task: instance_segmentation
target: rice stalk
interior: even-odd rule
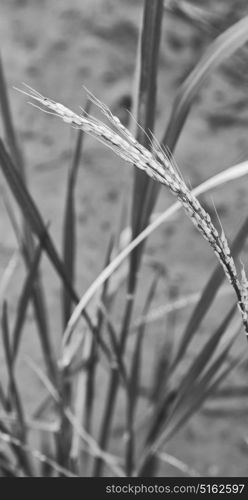
[[[150,236],[161,224],[165,222],[179,210],[183,206],[178,202],[176,202],[162,213],[152,222],[133,240],[121,251],[97,277],[86,291],[80,302],[80,308],[84,309],[94,295],[109,278],[119,267],[139,243]],[[195,196],[202,194],[212,189],[238,178],[248,174],[248,162],[244,162],[228,169],[216,175],[194,188],[192,192]],[[238,247],[241,248],[247,231],[248,224],[248,220],[247,218],[240,231],[242,233],[242,237]],[[80,314],[76,308],[70,323],[72,330],[74,329],[79,319]],[[62,364],[66,364],[67,360],[64,363],[62,359]],[[231,252],[234,253],[234,248]]]
[[[153,152],[149,151],[137,141],[129,131],[122,125],[117,117],[113,116],[109,109],[91,94],[89,96],[100,109],[117,131],[113,130],[93,117],[78,115],[64,106],[43,96],[34,90],[22,91],[49,110],[48,113],[55,115],[75,127],[83,130],[103,143],[128,163],[146,172],[146,174],[168,188],[177,198],[197,229],[212,248],[218,259],[228,280],[236,293],[238,306],[240,310],[245,331],[248,335],[248,316],[247,283],[245,275],[239,280],[237,272],[224,231],[219,234],[210,217],[193,193],[189,189],[180,175],[175,168],[173,162],[159,146],[154,138],[155,142]],[[75,318],[75,309],[65,330],[64,343],[68,341],[73,330]],[[81,310],[81,302],[76,309],[76,315]]]

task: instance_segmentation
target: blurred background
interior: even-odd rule
[[[64,206],[67,172],[76,138],[76,132],[60,121],[36,110],[27,104],[27,99],[12,88],[25,82],[42,93],[77,111],[86,101],[85,86],[110,107],[126,126],[129,122],[134,88],[134,77],[139,29],[142,17],[143,0],[0,0],[0,32],[1,52],[13,115],[25,156],[28,184],[45,220],[49,222],[57,247],[61,247]],[[187,183],[193,187],[227,167],[247,159],[248,95],[248,48],[247,43],[207,80],[197,99],[179,141],[175,154],[177,162]],[[128,224],[132,194],[133,170],[94,139],[86,137],[77,185],[77,288],[81,295],[103,267],[110,234],[118,228],[122,205],[126,206],[126,224]],[[157,108],[155,133],[158,140],[163,136],[177,88],[197,62],[210,42],[227,27],[248,13],[247,0],[223,0],[181,1],[165,0],[159,64]],[[216,263],[214,255],[182,212],[178,212],[176,216],[154,233],[148,242],[143,265],[140,272],[140,290],[137,299],[137,318],[151,274],[155,271],[162,272],[164,277],[156,293],[155,306],[160,308],[166,303],[201,290]],[[239,414],[232,415],[229,408],[223,408],[224,418],[213,417],[204,409],[191,419],[184,431],[169,444],[168,451],[185,461],[200,472],[210,475],[246,476],[248,472],[247,422],[248,406],[243,400],[239,405]],[[245,177],[200,199],[217,224],[219,216],[228,238],[232,240],[248,212],[247,182]],[[150,346],[145,353],[148,379],[150,363],[168,326],[172,335],[177,335],[190,313],[190,306],[167,317],[161,316],[149,326]],[[58,346],[61,338],[62,325],[58,319],[60,292],[58,281],[48,262],[43,261],[46,284],[46,293],[50,311],[54,346]],[[31,374],[21,356],[18,365],[19,380],[23,388],[28,411],[34,410],[45,389]],[[3,207],[0,214],[0,275],[4,270],[16,247],[16,241]],[[28,355],[42,367],[42,359],[30,307],[21,350],[22,356]],[[18,263],[7,291],[10,311],[15,311],[21,281],[24,275],[23,267]],[[230,298],[227,294],[215,307],[206,325],[201,327],[201,335],[204,339],[220,312],[224,310]],[[167,189],[162,189],[155,210],[160,213],[174,201]],[[243,379],[244,372],[235,372],[232,380],[234,384]],[[121,416],[115,426],[116,440],[121,435]],[[160,473],[175,474],[175,470],[167,466]],[[242,259],[247,269],[248,261],[245,251]],[[0,350],[0,360],[3,365],[3,352]],[[3,380],[5,371],[0,369]]]

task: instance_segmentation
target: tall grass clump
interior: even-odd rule
[[[0,384],[0,436],[3,446],[0,456],[0,473],[7,476],[99,476],[106,474],[121,476],[155,476],[161,464],[166,463],[178,469],[180,474],[197,475],[197,471],[166,451],[166,444],[178,434],[188,421],[211,397],[221,395],[220,385],[232,370],[242,365],[246,359],[246,353],[236,352],[233,347],[240,333],[248,334],[248,284],[244,268],[239,272],[235,262],[245,243],[248,229],[248,219],[244,220],[230,246],[222,228],[218,229],[198,198],[200,194],[246,175],[248,171],[247,161],[229,168],[193,189],[188,187],[174,159],[173,154],[197,94],[205,81],[218,66],[248,40],[248,18],[245,17],[218,35],[177,91],[167,125],[160,142],[155,134],[157,84],[160,44],[163,17],[170,10],[191,22],[211,26],[212,18],[200,8],[188,8],[182,1],[175,6],[170,2],[144,0],[143,11],[138,47],[132,131],[125,127],[103,102],[87,91],[88,102],[80,115],[24,84],[19,90],[30,98],[32,105],[59,118],[77,130],[74,150],[68,172],[63,223],[63,245],[61,257],[55,245],[53,235],[29,189],[26,177],[24,156],[18,142],[11,114],[6,82],[0,65],[0,97],[4,135],[0,142],[0,164],[3,175],[21,214],[21,224],[15,217],[9,197],[4,196],[4,204],[15,232],[26,270],[26,274],[17,305],[13,329],[7,297],[3,296],[1,329],[7,372],[7,384]],[[179,338],[167,334],[157,354],[148,386],[144,385],[143,376],[149,319],[161,276],[155,272],[152,282],[147,285],[145,301],[141,317],[136,317],[135,302],[139,289],[139,274],[142,268],[146,240],[151,233],[181,208],[216,255],[217,261],[216,269],[211,273],[203,290],[195,297],[193,310]],[[134,176],[130,223],[131,240],[122,249],[120,243],[125,227],[110,236],[103,269],[83,294],[76,290],[76,254],[78,250],[76,215],[76,190],[77,178],[86,134],[90,135],[132,167]],[[16,366],[30,302],[33,304],[35,321],[45,362],[44,370],[28,358],[28,366],[43,386],[47,394],[33,415],[26,415],[25,403],[16,373]],[[54,348],[49,323],[50,310],[46,303],[41,263],[44,253],[48,258],[61,284],[61,313],[63,329],[58,354]],[[188,348],[199,335],[200,327],[226,278],[235,298],[232,305],[209,333],[208,338],[198,344],[192,361],[186,362]],[[117,402],[120,394],[124,402],[124,439],[119,437],[117,454],[110,452],[113,436],[113,420],[118,411]],[[169,191],[177,201],[151,222],[151,217],[162,185]],[[96,404],[102,370],[108,376],[99,414]],[[122,294],[122,309],[121,322],[116,322],[114,313],[116,297]],[[90,103],[99,108],[103,115],[103,122],[90,113]],[[123,293],[123,274],[118,275],[121,265],[127,258],[129,263],[124,275],[126,289]],[[35,448],[34,432],[41,436],[41,449]],[[247,397],[247,387],[237,387],[239,397]],[[229,403],[233,393],[223,390]],[[173,330],[172,322],[168,322],[168,330]]]

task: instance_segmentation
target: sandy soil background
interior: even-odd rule
[[[132,94],[138,32],[142,10],[142,0],[0,0],[0,33],[1,49],[15,123],[23,146],[30,189],[46,220],[51,221],[51,231],[60,249],[67,173],[76,136],[74,131],[59,121],[41,113],[28,105],[25,98],[12,89],[24,81],[43,93],[77,110],[85,101],[84,84],[127,123],[128,116],[123,106]],[[247,158],[248,95],[247,49],[244,49],[218,70],[205,84],[185,126],[176,151],[176,158],[185,178],[194,186],[223,169]],[[133,171],[102,146],[86,137],[77,190],[78,247],[77,258],[77,284],[80,295],[102,268],[110,234],[118,224],[121,204],[124,198],[129,206],[131,200]],[[200,474],[236,476],[248,475],[247,423],[248,407],[247,402],[234,400],[231,407],[240,409],[239,415],[231,416],[227,407],[222,418],[212,418],[204,410],[193,418],[182,433],[165,449],[198,470]],[[156,298],[156,305],[164,304],[173,289],[179,297],[202,288],[216,263],[214,255],[181,212],[150,237],[146,252],[146,261],[162,264],[167,272]],[[159,74],[156,135],[159,139],[163,134],[177,87],[199,58],[215,33],[208,34],[164,13]],[[215,219],[214,203],[228,237],[232,239],[248,213],[247,180],[242,179],[215,191],[204,198],[204,203]],[[59,314],[60,292],[57,279],[49,264],[44,260],[46,292],[54,343],[58,345],[62,329]],[[21,358],[18,367],[28,412],[34,408],[44,391]],[[201,2],[218,13],[226,25],[248,12],[245,1],[234,1],[221,0]],[[16,246],[15,240],[3,207],[0,216],[0,274],[4,269]],[[38,363],[43,363],[30,310],[21,354],[28,354]],[[169,321],[163,319],[151,325],[146,356],[148,367]],[[219,301],[202,327],[199,342],[203,340],[221,315],[229,299]],[[8,290],[8,297],[11,313],[15,311],[23,267],[19,264]],[[150,267],[144,264],[140,277],[141,285],[138,306],[142,304],[151,272]],[[122,407],[120,403],[112,448],[117,450],[122,431]],[[176,315],[174,334],[179,335],[190,312],[187,308]],[[230,376],[229,384],[246,384],[248,374],[246,367]],[[161,211],[173,202],[172,196],[163,189],[155,211]],[[175,468],[161,468],[161,473],[176,475]],[[245,347],[245,340],[240,337],[239,346]],[[192,356],[198,346],[194,345],[188,357]],[[246,253],[241,258],[248,265]],[[149,383],[149,369],[144,378]],[[3,365],[3,355],[1,350],[0,359]],[[104,387],[99,387],[100,395]]]

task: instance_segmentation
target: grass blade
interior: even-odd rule
[[[6,267],[5,268],[0,280],[0,305],[6,295],[6,293],[7,289],[17,267],[19,260],[20,255],[18,250],[15,250],[12,255]]]
[[[142,144],[150,148],[151,144],[149,137],[153,130],[154,126],[156,106],[156,82],[163,6],[163,0],[159,0],[152,2],[145,0],[144,4],[142,29],[140,47],[140,72],[138,88],[137,111],[137,120],[141,127],[137,130],[137,134]],[[131,254],[128,281],[126,307],[124,313],[120,335],[120,358],[124,353],[130,325],[133,308],[138,272],[143,244]],[[135,178],[133,196],[132,219],[132,233],[134,238],[145,226],[147,222],[144,205],[152,179],[146,179],[143,172],[136,171]],[[113,371],[109,382],[108,393],[100,433],[99,442],[101,447],[105,449],[108,441],[119,383],[118,373]],[[102,462],[98,459],[96,462],[94,475],[101,476]]]
[[[85,409],[85,422],[84,422],[86,430],[89,432],[91,431],[91,424],[93,412],[94,404],[95,384],[97,367],[98,355],[98,343],[93,340],[91,344],[91,348],[87,382]],[[98,309],[97,327],[96,328],[98,338],[102,336],[102,330],[104,323],[104,315],[100,306]],[[101,303],[105,308],[106,306],[108,290],[109,280],[107,280],[102,288],[100,300],[100,305]],[[105,268],[109,263],[110,261],[114,243],[112,236],[108,246],[105,262]]]
[[[156,220],[151,223],[114,258],[110,263],[93,282],[82,297],[79,304],[76,307],[68,323],[64,336],[64,342],[66,343],[70,337],[82,313],[92,298],[102,285],[103,285],[134,249],[156,229],[163,223],[165,222],[181,208],[180,202],[176,202],[159,216]],[[248,162],[244,162],[218,174],[196,187],[192,191],[196,196],[204,193],[211,189],[224,184],[224,183],[248,174]]]
[[[13,446],[17,447],[25,453],[30,455],[40,462],[42,464],[50,465],[49,466],[52,470],[65,477],[79,477],[67,469],[61,466],[55,461],[43,453],[36,449],[32,448],[15,437],[7,433],[0,431],[0,439],[4,442]]]
[[[147,449],[144,454],[138,475],[144,477],[149,471],[154,469],[154,463],[157,459],[156,455],[159,449],[177,432],[184,426],[189,419],[202,405],[211,394],[216,390],[219,385],[235,367],[239,365],[241,361],[241,358],[236,359],[225,369],[224,369],[218,374],[222,365],[225,361],[232,345],[237,337],[237,332],[236,332],[226,346],[201,379],[192,388],[189,398],[183,399],[182,404],[169,414],[169,418],[162,422],[163,426],[163,429],[157,429],[154,440]]]
[[[173,428],[173,433],[177,431],[184,422],[183,415],[186,411],[187,415],[191,415],[191,404],[194,408],[198,408],[197,403],[194,407],[195,401],[198,401],[198,396],[204,393],[213,378],[222,366],[233,343],[236,338],[236,334],[232,336],[231,341],[221,351],[214,360],[216,349],[226,331],[235,311],[236,307],[233,306],[215,332],[206,343],[198,354],[182,380],[178,388],[170,393],[168,386],[168,380],[165,381],[164,389],[165,394],[158,402],[150,426],[147,437],[146,444],[147,449],[152,448],[154,443],[162,439],[161,434],[165,440],[165,435],[170,437],[170,429]],[[150,456],[148,451],[148,458],[143,462],[142,474],[153,475],[157,460],[153,452]],[[180,423],[176,426],[177,418]],[[171,377],[171,369],[169,375]]]
[[[20,176],[7,152],[1,139],[0,140],[0,164],[4,175],[15,198],[23,214],[35,235],[43,242],[44,249],[58,274],[75,302],[78,303],[79,299],[67,275],[63,264],[57,252],[50,236],[48,232],[38,209],[31,196],[28,192]],[[92,321],[85,310],[83,315],[91,331],[94,333],[94,328],[91,322]]]
[[[9,378],[10,390],[10,403],[16,412],[18,419],[18,424],[16,430],[17,434],[20,438],[24,444],[26,440],[26,428],[24,414],[22,405],[14,374],[13,365],[12,355],[11,351],[9,329],[7,304],[4,300],[3,306],[1,325],[2,327],[3,343],[8,373]],[[25,452],[18,455],[20,460],[22,468],[24,469],[29,476],[33,476],[31,465]]]
[[[21,432],[22,438],[24,438],[26,433],[25,430],[25,425],[23,411],[19,394],[16,384],[13,368],[13,362],[10,343],[9,327],[8,320],[8,315],[7,304],[4,300],[2,314],[2,322],[1,320],[2,327],[3,343],[8,373],[10,384],[12,405],[15,409],[17,413],[19,421],[19,428]]]
[[[196,305],[186,327],[181,340],[177,354],[173,363],[173,367],[175,368],[184,355],[186,350],[204,318],[213,302],[216,295],[224,279],[224,275],[219,265],[217,265],[206,285],[199,300]],[[235,238],[231,246],[231,251],[233,256],[236,257],[242,249],[248,234],[248,219],[246,219]]]
[[[160,145],[165,146],[172,154],[174,151],[188,115],[195,98],[201,87],[204,83],[206,78],[221,64],[248,40],[248,16],[246,16],[219,35],[209,47],[199,62],[181,86],[174,101],[168,124]],[[149,206],[146,211],[151,214],[157,198],[161,186],[157,183],[153,183],[149,199]]]
[[[24,184],[27,185],[23,155],[20,147],[19,146],[14,126],[8,97],[7,86],[5,81],[1,58],[0,56],[0,104],[2,112],[4,133],[5,133],[6,139],[13,162],[19,172]],[[42,345],[44,354],[52,351],[52,347],[49,339],[50,335],[47,317],[47,312],[41,277],[38,271],[34,282],[33,293],[33,304],[38,331]],[[24,216],[23,219],[23,251],[26,250],[23,254],[26,266],[29,267],[31,262],[33,259],[35,250],[31,232]],[[52,366],[48,366],[52,376]]]
[[[55,361],[55,357],[49,335],[47,316],[47,312],[44,300],[44,297],[41,279],[38,266],[37,265],[36,276],[34,277],[32,290],[30,290],[30,294],[33,304],[37,322],[39,337],[41,343],[45,364],[49,373],[51,378],[56,379],[56,374],[57,370]],[[30,252],[27,241],[24,238],[22,232],[19,227],[15,214],[11,205],[10,201],[4,192],[2,194],[3,198],[3,202],[15,235],[19,248],[21,254],[22,254],[27,271],[28,276],[36,258],[35,248],[32,242],[32,251]],[[25,316],[25,311],[22,317],[20,315],[18,319],[21,323]],[[23,326],[20,322],[20,331]],[[41,245],[41,239],[39,244]]]
[[[156,106],[156,85],[160,40],[162,19],[163,17],[163,0],[158,0],[154,3],[149,0],[145,0],[144,4],[142,28],[140,44],[140,52],[138,60],[139,68],[139,76],[136,120],[139,125],[137,129],[136,137],[140,143],[148,149],[152,148],[152,133],[154,129]],[[133,239],[147,224],[149,216],[146,211],[146,204],[149,194],[150,186],[154,181],[150,179],[141,171],[137,169],[135,172],[133,196],[132,217],[132,229]],[[142,245],[131,255],[129,279],[129,292],[131,293],[135,285],[132,281],[137,274],[137,270],[142,250]]]
[[[76,418],[78,422],[87,422],[89,408],[87,399],[88,393],[88,377],[90,369],[89,368],[88,373],[84,370],[81,370],[77,378],[77,384],[75,393],[74,404],[74,413]],[[72,466],[73,470],[77,470],[80,456],[81,446],[81,439],[79,435],[73,427],[72,431],[72,435],[70,453],[70,462]],[[93,340],[88,331],[82,348],[82,354],[81,359],[83,363],[84,359],[86,362],[90,358],[92,343]],[[92,423],[93,410],[89,416]],[[89,428],[85,428],[88,434],[91,426]],[[93,389],[92,397],[94,398],[94,384]],[[84,471],[86,467],[86,463],[84,463]]]
[[[160,452],[162,453],[157,453],[157,456],[161,461],[166,463],[178,470],[181,473],[185,474],[186,476],[193,477],[200,477],[200,474],[194,469],[193,469],[185,463],[175,457],[164,452]]]
[[[63,258],[65,271],[73,287],[74,287],[75,266],[76,252],[76,223],[75,200],[75,188],[80,161],[82,148],[83,132],[79,129],[72,164],[68,175],[66,199],[65,212],[63,224]],[[62,439],[59,439],[60,443],[60,458],[59,462],[64,466],[68,465],[69,455],[72,439],[72,434],[70,425],[67,420],[63,415],[59,433]],[[71,295],[68,291],[66,286],[64,284],[62,291],[62,304],[63,324],[65,329],[71,314],[73,301]],[[69,407],[71,406],[72,393],[72,385],[70,380],[63,380],[63,396],[65,405]]]
[[[84,134],[82,130],[79,129],[76,144],[72,164],[69,172],[67,184],[66,203],[65,208],[63,236],[63,259],[66,272],[71,283],[74,287],[74,275],[75,271],[74,267],[75,259],[76,230],[75,223],[76,219],[75,208],[75,190],[76,184],[82,149],[83,138]],[[72,308],[72,298],[65,286],[63,289],[63,318],[64,328],[66,326],[71,314]],[[89,113],[90,106],[88,101],[85,108],[85,113]]]
[[[63,410],[65,414],[72,426],[74,428],[81,438],[82,442],[86,444],[88,452],[95,456],[100,456],[106,464],[114,474],[121,477],[125,476],[124,472],[122,471],[117,462],[115,457],[101,450],[95,440],[85,430],[82,426],[77,420],[73,414],[68,408],[64,408]],[[52,397],[56,403],[60,404],[60,395],[55,386],[53,385],[44,372],[43,372],[29,359],[27,359],[28,364],[33,371],[46,388],[49,393]]]
[[[74,192],[77,175],[81,154],[83,132],[79,129],[78,133],[75,151],[71,168],[69,172],[67,186],[66,203],[64,221],[64,228],[63,232],[64,236],[63,249],[63,258],[66,271],[69,279],[73,285],[74,282],[74,276],[75,268],[74,270],[75,256],[75,218],[76,216],[75,211]],[[71,314],[72,304],[71,296],[68,292],[66,287],[63,287],[63,323],[65,328]]]
[[[173,152],[191,107],[200,88],[210,74],[248,40],[248,16],[246,16],[219,35],[209,47],[204,55],[185,81],[180,88],[177,96],[175,100],[167,128],[163,138],[162,143],[168,147]]]
[[[196,5],[194,5],[186,1],[176,0],[165,0],[164,5],[164,9],[182,19],[194,24],[198,29],[202,29],[206,30],[211,33],[215,30],[218,25],[223,21],[222,17],[216,13],[214,14],[206,8]]]
[[[167,442],[188,420],[200,407],[205,402],[212,392],[216,390],[220,383],[226,378],[230,371],[240,364],[244,357],[233,360],[231,364],[217,375],[220,367],[226,359],[229,351],[235,339],[232,339],[224,350],[210,368],[205,377],[201,379],[192,392],[190,400],[185,403],[185,408],[178,408],[178,412],[174,415],[172,424],[166,430],[159,439],[155,446],[157,448],[161,446],[161,444]]]
[[[142,361],[141,357],[142,355],[142,349],[146,325],[145,320],[136,333],[136,339],[132,359],[128,386],[127,417],[126,440],[126,470],[127,476],[132,476],[134,467],[135,439],[134,426],[135,416],[135,412],[138,400],[140,380]],[[154,297],[158,282],[159,276],[157,273],[152,283],[149,291],[146,300],[142,316],[145,318],[149,312],[150,307]]]
[[[185,398],[192,390],[192,387],[196,384],[197,380],[202,374],[205,368],[208,364],[215,353],[217,347],[225,333],[229,324],[232,319],[234,314],[236,311],[236,303],[230,310],[225,317],[215,332],[208,340],[199,353],[184,378],[177,393],[177,397],[175,403],[175,409],[179,405],[181,400]]]
[[[8,146],[14,163],[19,169],[21,176],[25,182],[25,174],[24,163],[20,147],[19,147],[13,123],[8,96],[7,87],[4,76],[2,61],[0,56],[0,103],[2,115],[3,120],[4,132]]]
[[[31,297],[33,290],[34,282],[37,275],[37,271],[39,266],[42,253],[42,244],[41,241],[38,245],[34,255],[34,259],[32,263],[24,283],[20,296],[18,303],[17,313],[14,327],[13,331],[12,352],[12,362],[14,362],[17,356],[20,343],[22,329],[24,324],[27,310]],[[51,359],[48,365],[56,363],[54,359]],[[49,352],[50,356],[53,354]]]

